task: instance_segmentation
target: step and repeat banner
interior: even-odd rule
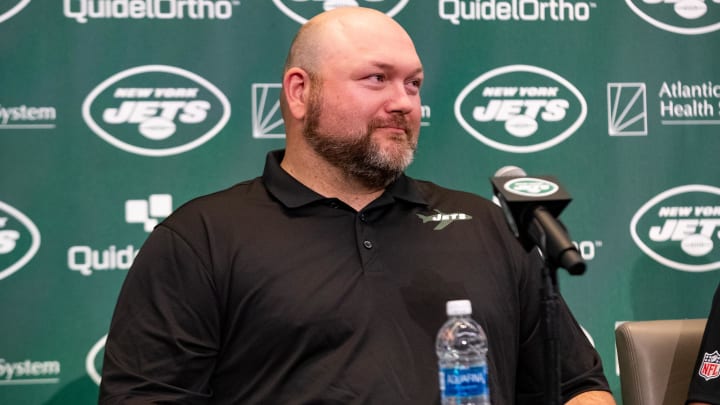
[[[367,6],[394,16],[414,38],[426,72],[420,145],[409,175],[491,198],[490,176],[501,166],[516,165],[532,175],[554,175],[574,197],[561,217],[589,266],[582,277],[560,273],[560,290],[602,356],[616,399],[620,393],[615,356],[614,328],[621,321],[705,317],[720,276],[720,3],[716,0],[263,0],[8,0],[0,6],[0,390],[0,404],[93,404],[96,400],[105,339],[118,291],[139,248],[153,227],[186,201],[261,174],[266,152],[284,147],[284,127],[278,108],[281,72],[288,45],[299,26],[322,10],[340,6]]]

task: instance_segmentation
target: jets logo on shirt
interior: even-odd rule
[[[720,377],[720,354],[717,350],[712,353],[705,353],[699,371],[699,375],[707,381]]]
[[[460,220],[469,220],[473,217],[464,213],[444,213],[439,210],[435,209],[435,214],[424,215],[420,214],[416,214],[422,221],[422,223],[438,223],[432,230],[442,230],[453,222]]]

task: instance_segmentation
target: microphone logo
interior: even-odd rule
[[[526,177],[518,178],[506,182],[503,187],[507,191],[514,194],[527,197],[546,197],[555,194],[560,188],[558,185],[550,181],[542,179]]]

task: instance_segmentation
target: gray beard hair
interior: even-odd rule
[[[407,129],[405,140],[408,146],[407,152],[400,159],[395,159],[383,153],[379,146],[372,141],[372,134],[376,128],[383,126],[384,123],[373,120],[369,123],[364,134],[358,137],[343,138],[320,132],[319,127],[321,100],[320,94],[311,94],[308,103],[307,119],[303,128],[303,135],[314,150],[318,154],[331,164],[342,170],[348,177],[373,190],[385,188],[397,179],[409,165],[412,161],[416,145],[411,141],[411,137]],[[398,115],[391,123],[407,128],[405,116]]]

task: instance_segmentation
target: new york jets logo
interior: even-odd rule
[[[273,3],[287,16],[301,24],[303,24],[311,18],[319,13],[341,7],[358,6],[373,8],[386,14],[391,17],[395,16],[398,13],[405,7],[409,0],[306,0],[273,0]]]
[[[585,120],[587,113],[587,105],[585,99],[575,86],[554,72],[536,66],[522,65],[511,65],[489,71],[476,78],[461,91],[454,105],[455,116],[460,125],[471,135],[480,141],[498,150],[516,153],[536,152],[555,146],[575,133]]]
[[[504,187],[507,191],[517,195],[529,197],[545,197],[554,194],[559,190],[559,186],[552,182],[542,179],[527,177],[523,177],[510,180],[504,184]]]
[[[17,209],[7,204],[0,201],[0,280],[5,278],[18,271],[30,261],[36,254],[40,246],[40,234],[37,227],[30,219]]]
[[[224,94],[210,82],[196,74],[173,66],[157,65],[146,65],[125,70],[108,78],[91,91],[83,103],[82,112],[86,124],[100,137],[117,148],[136,154],[148,156],[167,156],[182,153],[198,147],[213,138],[225,125],[230,117],[230,103]]]
[[[639,248],[651,258],[661,264],[677,270],[691,272],[700,272],[720,269],[720,188],[706,185],[686,185],[667,190],[652,198],[639,209],[632,219],[630,227],[631,236]]]
[[[684,35],[695,35],[709,33],[720,29],[720,3],[716,0],[711,1],[701,0],[626,0],[628,7],[639,16],[652,25],[663,30]]]
[[[29,4],[31,0],[21,0],[8,7],[7,3],[3,4],[0,8],[0,23],[1,23],[9,19],[18,13],[26,6]]]
[[[100,371],[102,368],[102,362],[104,354],[104,351],[107,339],[107,335],[103,335],[91,348],[86,356],[85,363],[86,371],[88,375],[96,385],[100,385],[101,381],[101,376]]]
[[[435,214],[430,214],[426,215],[420,214],[416,214],[422,221],[422,223],[437,223],[433,230],[441,230],[456,221],[470,220],[473,217],[464,213],[444,213],[437,209],[434,208]]]

